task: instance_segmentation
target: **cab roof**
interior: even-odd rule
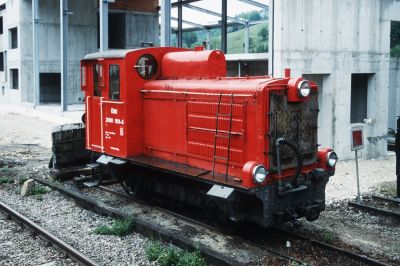
[[[122,49],[110,50],[99,52],[88,54],[82,59],[84,60],[92,60],[104,58],[125,58],[128,53],[136,51],[140,49],[141,48],[137,49]]]

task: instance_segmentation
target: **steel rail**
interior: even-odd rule
[[[276,228],[276,230],[278,230],[283,233],[293,237],[307,241],[321,247],[334,251],[352,258],[357,260],[368,265],[381,266],[387,266],[389,265],[379,261],[373,259],[342,248],[325,243],[312,238],[311,238],[291,232],[280,228]]]
[[[77,263],[81,265],[95,266],[99,265],[94,261],[65,242],[49,232],[25,216],[16,211],[6,204],[0,200],[0,210],[17,222],[17,223],[21,223],[28,228],[41,237],[46,241],[52,245],[57,248],[63,253],[64,253],[70,258]]]
[[[183,249],[190,250],[194,250],[198,249],[203,255],[208,262],[212,265],[244,265],[244,264],[227,255],[218,252],[203,245],[199,245],[188,239],[187,237],[176,234],[142,219],[135,218],[135,231],[145,236],[153,238],[157,238],[170,243],[174,244]],[[39,183],[52,188],[64,195],[74,200],[81,207],[96,213],[118,219],[127,219],[132,217],[128,214],[110,206],[89,196],[72,190],[62,185],[39,178],[34,177],[33,179]]]
[[[385,209],[379,208],[372,206],[354,202],[348,202],[348,205],[355,208],[366,211],[370,211],[378,214],[387,216],[395,218],[400,219],[400,213],[391,211]]]
[[[149,206],[156,209],[169,214],[175,217],[184,221],[189,224],[198,226],[202,227],[219,232],[223,232],[221,229],[189,217],[175,212],[158,206],[151,205],[144,201],[134,199],[130,197],[124,193],[114,190],[104,186],[99,186],[98,188],[103,191],[107,192],[111,194],[119,197],[129,202],[137,202],[144,205]],[[299,265],[309,265],[309,263],[302,261],[298,260],[293,257],[282,254],[280,252],[270,248],[265,245],[262,245],[253,241],[250,241],[241,237],[235,236],[237,239],[257,247],[268,252],[281,259],[289,263],[296,263]]]
[[[400,204],[400,199],[394,198],[390,198],[374,195],[372,195],[372,197],[373,199],[380,200],[395,204]]]

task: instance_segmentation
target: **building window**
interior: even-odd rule
[[[10,49],[14,49],[18,48],[18,34],[17,34],[18,32],[16,27],[14,28],[13,28],[9,30],[10,32]]]
[[[101,73],[99,64],[95,64],[94,66],[93,64],[93,90],[94,96],[98,96],[101,97],[101,90],[99,84],[99,74]]]
[[[109,96],[110,100],[119,100],[120,98],[120,82],[119,65],[110,65],[109,68]]]
[[[0,35],[3,34],[3,17],[0,17]]]
[[[13,89],[18,90],[19,86],[19,76],[18,69],[10,69],[11,83],[11,87],[9,88]]]
[[[374,74],[362,73],[361,74],[357,73],[358,74],[352,74],[351,79],[351,102],[350,123],[363,123],[364,119],[368,119],[368,94],[372,91],[373,85],[373,80]]]
[[[0,52],[0,71],[4,71],[4,53],[2,52]]]

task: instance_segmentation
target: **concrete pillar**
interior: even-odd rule
[[[60,46],[61,54],[61,92],[62,90],[61,97],[61,101],[62,111],[68,111],[68,0],[60,0],[60,24],[61,48]]]
[[[100,51],[103,51],[108,50],[108,4],[108,0],[99,0],[99,5],[100,9],[99,13],[100,21]]]
[[[34,103],[34,108],[36,108],[36,106],[40,104],[40,97],[39,76],[39,42],[38,44],[39,36],[39,31],[38,27],[39,22],[38,5],[39,0],[32,0],[32,34],[33,40],[32,38],[33,58],[33,82],[34,100],[33,105]]]
[[[210,50],[211,48],[211,39],[210,30],[207,30],[206,33],[207,38],[206,36],[207,40],[206,38],[207,41],[207,50]]]
[[[171,34],[171,0],[161,0],[161,34],[160,38],[161,38],[160,42],[161,46],[170,46]]]

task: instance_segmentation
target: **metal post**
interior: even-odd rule
[[[61,97],[61,101],[62,111],[68,111],[68,0],[60,0],[60,25],[61,35],[60,33],[61,39],[61,91],[62,89]]]
[[[244,45],[245,51],[243,52],[248,53],[249,53],[249,24],[247,20],[245,27],[244,36]]]
[[[183,43],[183,36],[182,19],[183,21],[182,14],[182,0],[178,0],[178,38],[177,43],[178,47],[182,47]]]
[[[207,38],[207,50],[210,50],[211,48],[211,43],[210,30],[207,30],[206,34]]]
[[[358,152],[359,151],[355,150],[355,154],[356,168],[357,184],[357,199],[359,202],[361,198],[360,196],[360,192],[359,177],[358,159]]]
[[[275,5],[274,0],[269,0],[269,40],[268,51],[269,53],[268,68],[269,73],[272,77],[274,74],[274,11]]]
[[[99,0],[100,12],[99,10],[100,22],[100,51],[103,51],[108,50],[108,24],[108,0]]]
[[[395,141],[396,162],[396,166],[397,184],[397,199],[400,200],[400,115],[397,120],[397,129]]]
[[[220,0],[222,1],[221,22],[221,50],[225,53],[227,53],[227,0]]]
[[[238,61],[238,77],[241,77],[241,61]]]
[[[170,46],[171,32],[171,0],[161,0],[161,38],[160,42],[161,46]]]
[[[33,104],[34,102],[34,108],[36,108],[36,106],[40,104],[40,99],[39,78],[39,46],[38,42],[39,38],[39,31],[38,27],[39,25],[38,4],[38,0],[32,0],[32,24],[33,30],[32,28],[33,39],[32,43],[33,51],[33,83],[34,99]]]

